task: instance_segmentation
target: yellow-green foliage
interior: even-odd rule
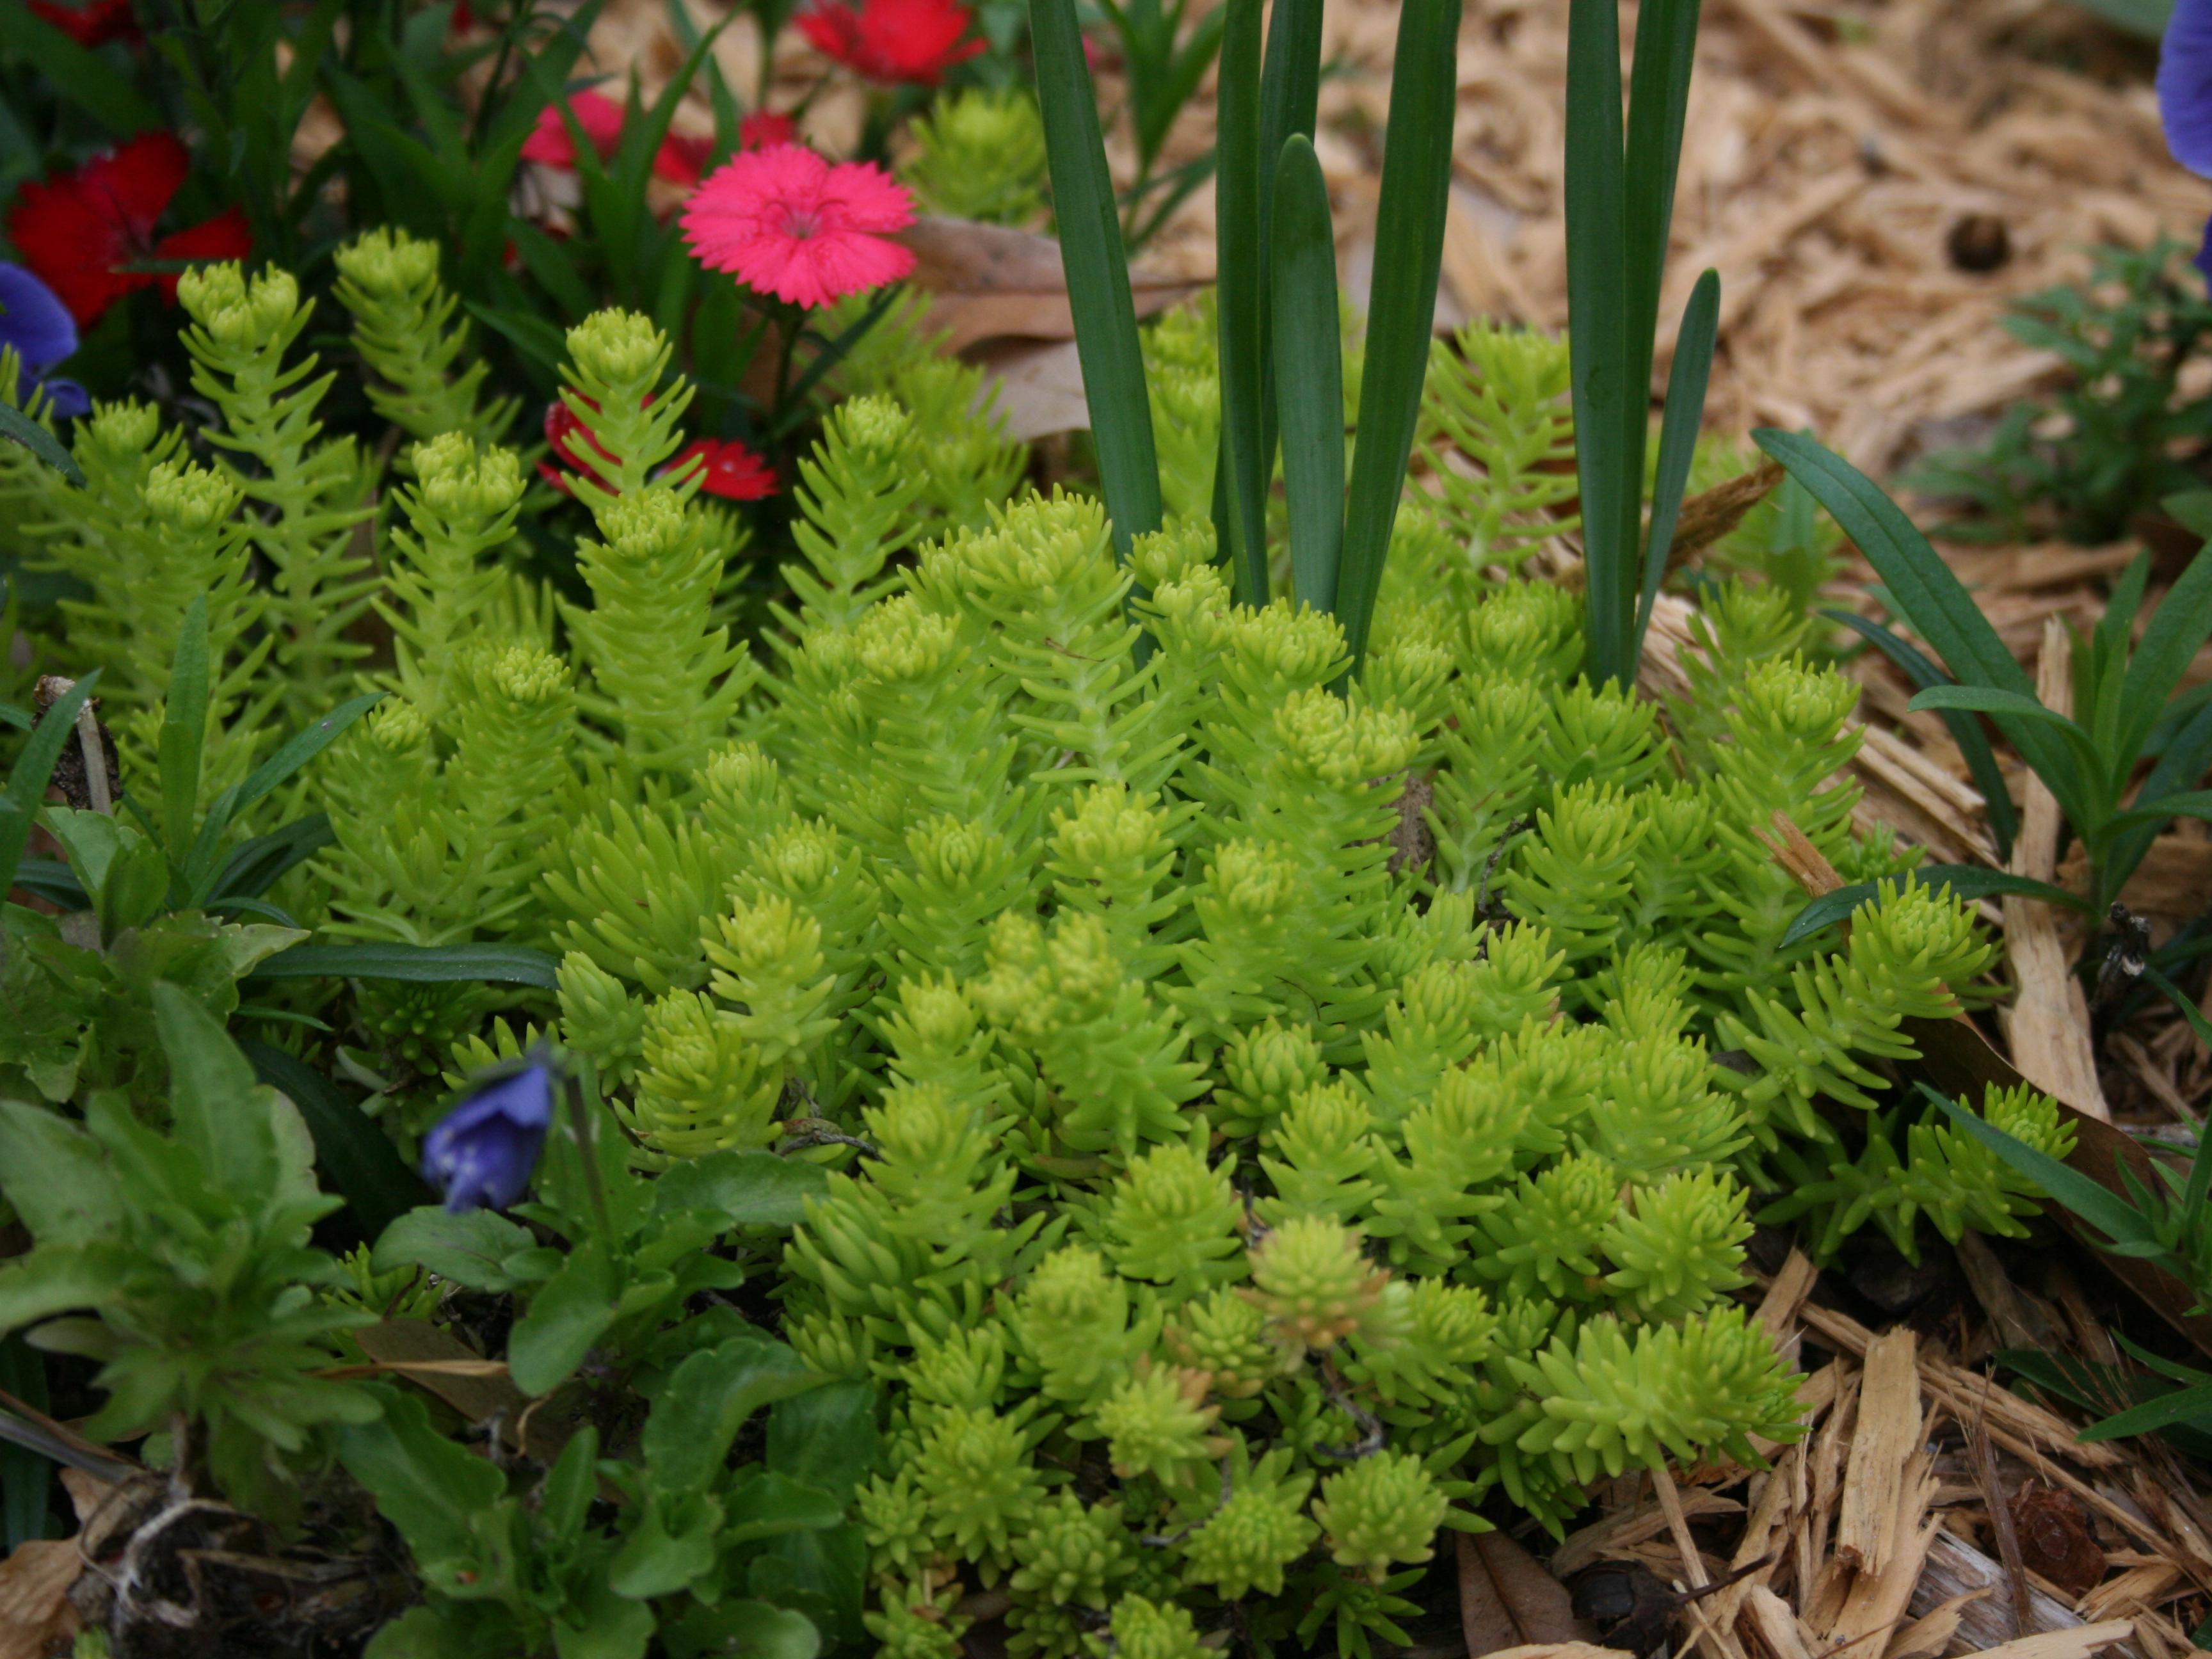
[[[1153,392],[1172,519],[1121,568],[1095,501],[1008,494],[1022,456],[977,404],[973,374],[891,343],[863,363],[800,475],[789,597],[759,647],[730,635],[717,604],[736,545],[727,521],[659,472],[690,394],[645,319],[604,313],[569,334],[571,407],[592,404],[608,489],[580,479],[579,596],[551,605],[507,568],[520,472],[479,422],[414,449],[370,594],[325,556],[362,509],[351,449],[292,453],[315,392],[220,392],[270,478],[185,480],[149,413],[102,409],[80,446],[96,489],[55,505],[54,561],[90,572],[129,698],[154,699],[166,615],[129,613],[107,564],[215,598],[227,698],[283,698],[346,667],[336,639],[276,633],[279,603],[240,574],[240,536],[392,625],[391,695],[319,773],[335,840],[303,879],[333,932],[422,944],[510,941],[558,955],[558,993],[504,997],[593,1072],[647,1169],[800,1136],[836,1170],[782,1255],[779,1319],[817,1370],[883,1383],[884,1455],[858,1499],[888,1652],[941,1653],[958,1631],[950,1583],[1006,1588],[1015,1653],[1074,1659],[1109,1622],[1121,1654],[1194,1654],[1191,1607],[1277,1596],[1276,1634],[1329,1617],[1353,1648],[1395,1628],[1390,1587],[1494,1490],[1558,1528],[1598,1478],[1793,1433],[1794,1375],[1741,1307],[1748,1180],[1820,1176],[1836,1237],[1882,1204],[1854,1170],[1902,1170],[1887,1217],[2006,1227],[2027,1206],[2016,1182],[1947,1128],[1880,1115],[1849,1145],[1812,1103],[1882,1108],[1879,1061],[1911,1052],[1902,1016],[1943,1017],[1989,958],[1963,903],[1922,887],[1887,889],[1838,935],[1784,943],[1802,899],[1767,847],[1782,814],[1852,880],[1897,876],[1904,860],[1850,834],[1852,685],[1801,654],[1802,622],[1766,588],[1716,591],[1678,708],[1581,683],[1580,601],[1562,588],[1485,577],[1522,561],[1558,501],[1565,354],[1555,341],[1475,330],[1432,386],[1431,415],[1484,468],[1402,514],[1363,678],[1346,686],[1341,631],[1314,611],[1234,606],[1206,521],[1219,414],[1199,398],[1205,308],[1152,331]],[[216,270],[185,295],[233,380],[272,382],[302,319],[284,283]],[[451,1034],[457,1067],[520,1049],[529,1034],[471,996],[363,1003],[372,1036]],[[395,418],[474,397],[445,372],[390,393]],[[2057,1144],[2038,1100],[2004,1098],[1989,1115]],[[162,544],[132,528],[136,503],[198,526]],[[410,289],[412,314],[443,325],[441,301]]]

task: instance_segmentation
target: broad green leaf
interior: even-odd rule
[[[123,1200],[95,1139],[49,1108],[0,1100],[0,1187],[38,1246],[80,1246],[116,1231],[123,1218]]]
[[[527,1395],[547,1394],[572,1375],[616,1318],[620,1285],[604,1243],[590,1238],[574,1249],[562,1271],[540,1289],[509,1335],[507,1359],[513,1381]]]
[[[279,1181],[279,1149],[265,1097],[247,1060],[207,1008],[180,988],[163,981],[152,987],[153,1008],[170,1075],[169,1106],[178,1140],[198,1155],[207,1175],[227,1190],[246,1195],[274,1192]]]
[[[422,982],[507,982],[556,989],[557,961],[549,954],[524,947],[487,944],[425,947],[394,943],[367,943],[356,945],[300,945],[270,957],[255,969],[255,978],[271,979],[335,976]]]
[[[821,1382],[793,1351],[780,1343],[738,1340],[693,1352],[677,1366],[654,1404],[640,1439],[651,1487],[672,1498],[702,1489],[719,1472],[738,1430],[754,1412]]]
[[[1334,610],[1345,505],[1345,416],[1334,240],[1326,185],[1312,143],[1301,134],[1285,142],[1276,171],[1273,210],[1273,317],[1275,377],[1296,603],[1326,612]]]
[[[14,884],[15,872],[21,859],[37,812],[64,744],[75,738],[77,714],[96,689],[101,670],[93,670],[50,707],[30,735],[9,774],[0,819],[0,897]]]
[[[16,408],[0,403],[0,438],[10,439],[27,447],[45,465],[61,474],[73,487],[85,488],[86,478],[71,455],[46,428]]]
[[[652,1607],[619,1595],[605,1578],[592,1577],[583,1579],[580,1594],[570,1596],[562,1615],[553,1623],[554,1659],[645,1659],[656,1625]]]
[[[477,1552],[471,1523],[503,1498],[506,1479],[495,1466],[433,1428],[420,1399],[396,1389],[378,1388],[385,1411],[377,1421],[339,1425],[330,1432],[340,1462],[375,1500],[377,1513],[396,1528],[418,1562],[427,1568],[469,1561]]]
[[[849,1504],[860,1483],[872,1473],[877,1452],[876,1389],[869,1382],[842,1381],[828,1383],[779,1401],[771,1409],[768,1424],[766,1464],[770,1470],[829,1492],[842,1504]]]
[[[1701,423],[1717,328],[1720,286],[1717,274],[1708,269],[1696,283],[1680,323],[1664,410],[1641,589],[1626,656],[1632,673],[1640,657],[1641,646],[1666,568]],[[1690,0],[1689,9],[1694,17],[1695,0]]]
[[[1117,556],[1126,562],[1133,538],[1158,530],[1163,512],[1152,422],[1121,227],[1074,0],[1030,0],[1031,30],[1054,201],[1080,364],[1097,453],[1102,487]]]
[[[196,817],[209,700],[209,635],[207,596],[203,592],[193,599],[179,632],[157,744],[163,808],[162,833],[171,857],[181,866],[191,848]]]
[[[662,1215],[684,1210],[704,1210],[725,1218],[730,1226],[795,1226],[805,1218],[805,1200],[826,1194],[830,1179],[823,1167],[759,1149],[726,1150],[677,1163],[659,1176],[652,1188],[653,1209]]]
[[[1232,558],[1237,600],[1255,606],[1266,604],[1268,588],[1265,515],[1266,459],[1261,453],[1265,384],[1262,307],[1268,252],[1260,244],[1263,158],[1259,150],[1262,0],[1225,0],[1226,20],[1218,76],[1217,287],[1224,522],[1218,525],[1220,544]]]
[[[843,1521],[843,1505],[831,1494],[769,1470],[741,1485],[726,1500],[723,1539],[726,1543],[743,1542],[800,1530],[819,1530],[836,1527]]]
[[[1358,672],[1397,515],[1428,363],[1452,167],[1452,131],[1456,106],[1460,0],[1404,0],[1401,12],[1378,208],[1373,282],[1336,608],[1355,674]]]
[[[492,1211],[479,1209],[453,1214],[437,1206],[424,1205],[408,1210],[382,1229],[374,1247],[371,1267],[380,1273],[414,1265],[471,1289],[498,1294],[515,1289],[530,1280],[512,1276],[502,1267],[511,1258],[536,1248],[536,1237],[528,1229]]]
[[[1890,883],[1900,890],[1911,884],[1948,889],[1956,898],[1969,900],[2008,894],[2033,897],[2079,910],[2087,908],[2081,896],[2066,889],[2025,877],[1978,866],[1930,866],[1905,872]],[[1814,900],[1798,914],[1784,936],[1783,945],[1794,945],[1844,919],[1879,896],[1880,883],[1867,882],[1838,888]]]
[[[2148,1245],[2161,1255],[2146,1217],[2099,1182],[1996,1127],[1974,1113],[1967,1111],[1922,1083],[1919,1087],[1958,1127],[1990,1149],[2011,1167],[2118,1247]]]
[[[26,64],[38,79],[87,113],[106,134],[118,139],[140,132],[164,128],[167,124],[135,90],[129,76],[120,75],[96,52],[81,46],[26,5],[0,4],[0,56]]]
[[[598,1492],[597,1458],[600,1441],[596,1425],[586,1423],[569,1437],[540,1488],[539,1518],[546,1534],[555,1540],[572,1540],[580,1533]]]
[[[422,1177],[402,1159],[385,1131],[318,1072],[270,1044],[248,1040],[240,1046],[260,1079],[290,1099],[307,1127],[321,1174],[344,1198],[364,1236],[373,1239],[429,1196]]]
[[[700,1659],[705,1655],[730,1656],[732,1659],[819,1659],[823,1638],[805,1613],[759,1601],[744,1601],[709,1606],[695,1603],[663,1631],[673,1653],[682,1659]],[[852,1601],[856,1609],[861,1601],[856,1594]]]
[[[76,1248],[59,1246],[40,1249],[0,1264],[0,1336],[71,1310],[96,1306],[114,1290],[115,1271],[112,1262],[93,1260]]]
[[[1968,765],[1971,775],[1983,798],[1999,859],[2008,859],[2018,825],[2017,811],[1984,728],[1967,710],[1941,710],[1939,714]],[[1820,615],[1850,628],[1876,647],[1922,689],[1953,683],[1948,675],[1910,644],[1874,620],[1838,609],[1823,609]]]
[[[643,1514],[610,1565],[609,1584],[618,1595],[641,1601],[674,1594],[712,1571],[716,1559],[716,1533],[721,1516],[720,1506],[703,1492],[693,1492],[674,1501],[655,1493],[647,1499]]]

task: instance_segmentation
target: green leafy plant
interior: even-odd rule
[[[1756,439],[1826,506],[1875,568],[1899,616],[1940,653],[1948,673],[1914,696],[1911,708],[1985,714],[2051,790],[2090,862],[2090,891],[2076,902],[2100,915],[2146,854],[2159,831],[2176,817],[2212,815],[2212,797],[2194,787],[2212,762],[2212,708],[2201,692],[2176,693],[2191,659],[2212,635],[2212,560],[2200,555],[2163,599],[2136,642],[2130,636],[2150,571],[2147,554],[2128,569],[2075,665],[2074,715],[2058,715],[2038,701],[2033,684],[1969,594],[1907,517],[1869,479],[1810,439],[1767,429]],[[1966,725],[1954,727],[1978,776],[1996,775],[1986,735]],[[1861,629],[1929,678],[1939,672],[1873,623]],[[2212,527],[2212,495],[2173,497],[2170,509]],[[1992,822],[2011,823],[2011,804],[2001,790],[1992,799]],[[2146,760],[2153,763],[2139,784],[2135,775]]]
[[[1946,519],[1942,532],[1956,539],[2022,541],[2056,532],[2098,545],[2125,536],[2172,495],[2203,485],[2197,465],[2212,440],[2212,398],[2185,395],[2180,383],[2212,328],[2212,304],[2180,245],[2162,237],[2145,249],[2106,246],[2094,251],[2088,283],[2054,288],[2016,301],[2003,325],[2017,340],[2058,356],[2070,372],[2072,383],[2049,402],[2023,402],[2008,410],[1983,447],[1930,453],[1906,473],[1906,487],[1966,509]]]
[[[337,1263],[307,1243],[311,1224],[342,1203],[317,1189],[306,1128],[290,1102],[260,1084],[215,1018],[175,985],[156,984],[150,997],[168,1072],[169,1133],[148,1129],[118,1092],[95,1096],[82,1126],[70,1124],[43,1105],[0,1101],[0,1189],[33,1233],[34,1250],[0,1268],[0,1332],[27,1329],[36,1346],[98,1360],[107,1402],[88,1431],[100,1439],[154,1429],[171,1430],[173,1455],[187,1474],[200,1468],[232,1498],[264,1514],[290,1514],[295,1504],[286,1460],[308,1452],[319,1425],[373,1418],[376,1405],[357,1387],[314,1376],[336,1362],[337,1334],[367,1320],[309,1293],[336,1279]]]

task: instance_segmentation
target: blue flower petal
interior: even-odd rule
[[[80,384],[70,380],[54,377],[40,383],[48,400],[47,414],[50,418],[66,419],[80,417],[88,413],[90,406],[90,398]]]
[[[448,1211],[458,1212],[482,1206],[505,1208],[523,1197],[541,1152],[552,1114],[554,1078],[548,1066],[534,1063],[484,1085],[453,1109],[423,1139],[422,1168],[425,1177],[443,1189]]]
[[[2177,0],[2163,40],[2156,83],[2162,118],[2171,153],[2185,167],[2199,174],[2212,176],[2212,0]]]
[[[35,377],[70,356],[78,347],[76,327],[67,308],[40,279],[21,266],[0,261],[0,345],[13,346],[27,371]]]

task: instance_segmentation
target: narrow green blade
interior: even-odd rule
[[[1405,479],[1428,361],[1449,198],[1461,0],[1404,0],[1395,55],[1395,79],[1388,124],[1364,366],[1336,608],[1356,673],[1362,660]]]
[[[1073,0],[1031,0],[1032,35],[1052,188],[1082,371],[1117,556],[1126,561],[1133,537],[1160,528],[1162,507],[1155,445],[1118,213]]]
[[[1572,0],[1570,11],[1565,202],[1572,395],[1589,603],[1589,672],[1594,680],[1625,682],[1634,670],[1624,659],[1637,567],[1641,495],[1640,454],[1649,386],[1633,385],[1624,151],[1617,0]]]
[[[1640,495],[1649,428],[1649,401],[1658,314],[1700,9],[1699,0],[1647,0],[1638,11],[1626,122],[1623,207],[1628,303],[1624,337],[1627,350],[1624,440],[1633,463],[1632,486]],[[1637,665],[1632,650],[1625,671],[1632,678]]]
[[[44,427],[14,407],[0,404],[0,436],[22,443],[44,464],[61,474],[67,482],[82,489],[87,479],[68,450]]]
[[[1273,344],[1296,601],[1328,612],[1335,609],[1346,475],[1342,382],[1334,245],[1326,185],[1312,143],[1300,134],[1285,143],[1276,172],[1273,258]]]
[[[1720,289],[1717,273],[1709,270],[1701,276],[1686,306],[1679,333],[1664,410],[1640,597],[1627,653],[1632,665],[1639,661],[1643,641],[1663,576],[1695,451],[1716,343]]]
[[[1232,558],[1237,600],[1255,606],[1267,602],[1268,584],[1265,527],[1266,460],[1261,453],[1265,384],[1262,313],[1267,252],[1261,246],[1261,159],[1259,146],[1262,0],[1229,0],[1218,79],[1217,269],[1220,387],[1228,522],[1216,526]]]
[[[0,793],[0,900],[4,900],[25,849],[34,817],[64,745],[75,738],[76,716],[96,687],[101,671],[94,668],[46,709],[9,773],[4,793]]]

